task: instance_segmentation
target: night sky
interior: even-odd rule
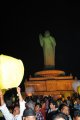
[[[42,70],[44,65],[43,62],[43,52],[39,42],[39,34],[41,33],[43,34],[45,30],[49,30],[52,36],[54,36],[56,40],[56,54],[55,52],[56,57],[55,64],[56,62],[55,69],[65,70],[68,73],[72,73],[73,75],[78,77],[79,80],[80,78],[80,17],[79,19],[80,13],[80,7],[79,3],[75,2],[67,2],[67,0],[63,1],[61,1],[55,0],[57,1],[53,1],[53,3],[49,1],[43,2],[39,1],[35,2],[29,1],[29,3],[26,2],[28,1],[16,2],[9,2],[1,3],[1,9],[0,13],[1,19],[1,23],[0,21],[1,26],[0,49],[0,54],[3,54],[11,56],[22,60],[24,64],[25,69],[24,80],[31,74],[32,74],[36,71]]]

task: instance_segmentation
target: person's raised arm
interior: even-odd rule
[[[24,111],[26,107],[25,106],[25,102],[21,94],[21,90],[20,87],[17,87],[17,93],[19,98],[20,108],[20,115],[22,116],[23,115],[23,111]]]
[[[8,109],[4,101],[4,96],[2,92],[2,90],[0,90],[0,101],[1,105],[0,103],[0,109],[6,120],[12,120],[13,118],[13,116]]]
[[[17,87],[17,92],[19,99],[19,101],[23,101],[23,98],[21,94],[21,88],[19,87]]]
[[[0,99],[1,107],[5,102],[4,101],[4,97],[1,89],[0,90]]]

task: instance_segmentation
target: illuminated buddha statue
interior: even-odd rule
[[[44,36],[41,34],[39,35],[39,39],[41,47],[43,48],[44,60],[44,65],[45,69],[54,69],[55,67],[55,50],[56,42],[54,37],[52,36],[51,36],[49,31],[45,31]]]

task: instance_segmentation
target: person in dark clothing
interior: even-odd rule
[[[51,100],[50,103],[49,107],[50,105],[50,109],[48,111],[47,115],[46,120],[52,120],[52,116],[58,113],[57,103],[55,101]]]

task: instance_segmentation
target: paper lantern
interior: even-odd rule
[[[32,87],[27,87],[25,90],[26,95],[28,96],[32,96],[32,95],[34,92],[34,88]]]
[[[69,98],[71,95],[71,93],[69,92],[65,92],[64,95],[64,99],[66,100],[68,96]]]
[[[80,80],[76,80],[72,83],[72,87],[75,92],[77,92],[77,87],[80,86]]]
[[[80,94],[80,86],[78,86],[77,89],[78,94]]]
[[[4,55],[0,55],[0,89],[7,89],[17,87],[19,86],[23,78],[24,72],[24,66],[21,60],[19,59],[14,58],[10,56]]]

